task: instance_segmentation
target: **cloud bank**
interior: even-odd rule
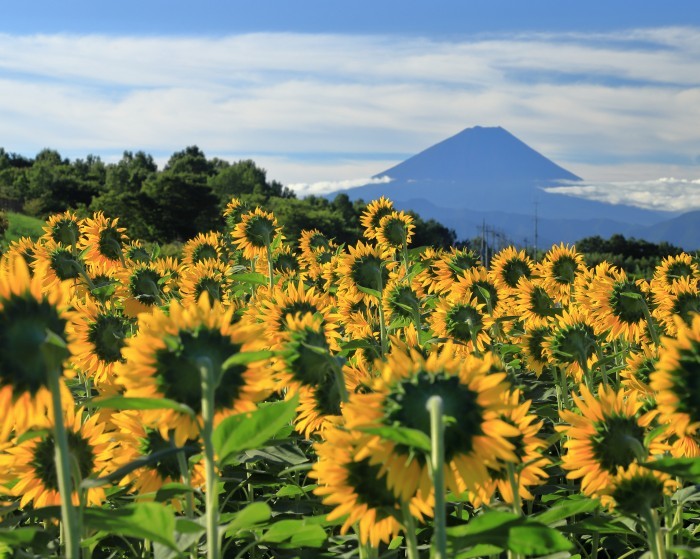
[[[321,191],[321,184],[373,175],[411,155],[471,125],[502,126],[536,149],[579,175],[575,166],[621,168],[643,164],[653,166],[654,176],[698,176],[700,152],[700,27],[622,30],[610,34],[529,33],[436,40],[410,36],[261,33],[216,37],[194,36],[0,35],[0,147],[31,157],[46,146],[60,151],[63,156],[118,155],[125,149],[173,153],[196,143],[207,155],[256,153],[270,162],[267,175],[286,184],[305,184],[308,191]],[[348,174],[349,162],[362,171]]]
[[[375,178],[365,178],[349,179],[337,181],[320,181],[313,183],[290,183],[287,186],[296,192],[299,196],[312,195],[319,195],[371,184],[386,184],[394,180],[390,177],[386,176]]]
[[[546,188],[546,191],[614,204],[625,204],[647,209],[677,212],[685,212],[700,209],[700,179],[693,180],[670,178],[661,178],[656,180],[642,181],[623,181],[574,184],[560,187]]]

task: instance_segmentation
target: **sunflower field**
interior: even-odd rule
[[[538,263],[512,246],[496,254],[487,269],[471,250],[412,247],[413,220],[384,197],[369,204],[363,215],[364,241],[341,247],[317,230],[304,230],[298,242],[289,243],[272,213],[233,198],[223,212],[228,228],[190,238],[177,258],[160,256],[100,212],[83,219],[69,211],[47,219],[42,238],[13,241],[0,264],[0,557],[132,558],[410,558],[700,558],[700,262],[689,253],[666,258],[648,279],[636,279],[605,262],[590,268],[572,245],[553,246]]]

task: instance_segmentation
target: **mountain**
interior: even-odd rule
[[[373,178],[389,178],[390,182],[374,183],[330,194],[346,193],[352,200],[360,199],[368,201],[384,196],[392,200],[398,208],[415,211],[425,219],[432,218],[455,230],[459,238],[472,238],[485,223],[500,230],[516,243],[528,238],[532,244],[534,239],[536,214],[539,238],[545,243],[572,242],[587,236],[598,235],[605,237],[615,233],[643,238],[650,234],[672,243],[682,235],[694,236],[683,227],[692,227],[691,220],[681,220],[677,224],[656,228],[667,221],[676,219],[679,214],[641,209],[630,205],[612,204],[579,198],[573,195],[547,192],[546,187],[575,185],[583,180],[537,152],[503,128],[475,126],[464,130],[426,149],[397,165],[377,174]]]

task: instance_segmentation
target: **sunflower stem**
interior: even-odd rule
[[[404,531],[406,539],[406,555],[407,559],[419,559],[417,544],[415,522],[410,510],[408,502],[401,500],[401,505],[404,527]]]
[[[433,554],[434,559],[443,559],[447,558],[446,547],[446,515],[444,467],[444,434],[443,401],[440,396],[434,395],[429,398],[426,405],[430,418],[431,452],[430,461],[431,471],[435,497],[434,518]]]
[[[647,328],[651,338],[656,348],[659,348],[661,344],[659,336],[656,330],[655,325],[647,304],[646,299],[642,299],[643,304],[642,308],[647,324]]]
[[[345,403],[349,401],[349,396],[345,381],[344,375],[342,369],[340,365],[333,356],[329,356],[330,363],[330,367],[333,373],[340,398],[341,402]]]
[[[61,383],[60,372],[60,367],[49,367],[48,382],[52,397],[54,421],[55,464],[59,491],[61,498],[61,514],[65,539],[65,556],[71,558],[80,558],[80,537],[81,529],[79,519],[72,501],[72,486],[70,460],[70,453],[66,428],[64,423],[62,402],[60,390]]]
[[[666,559],[665,548],[662,535],[659,527],[658,518],[656,511],[648,507],[642,514],[647,530],[647,537],[650,551],[653,559]]]
[[[507,462],[506,467],[509,481],[513,494],[513,501],[512,505],[513,509],[513,512],[519,516],[523,516],[522,504],[520,496],[519,486],[519,482],[516,476],[515,469],[515,465],[511,462]]]
[[[212,363],[208,356],[197,360],[201,375],[202,397],[202,422],[201,433],[204,449],[206,483],[205,490],[206,530],[207,536],[207,559],[220,559],[220,544],[218,530],[218,501],[216,468],[214,448],[212,439],[213,435],[214,403],[215,390],[218,383]]]

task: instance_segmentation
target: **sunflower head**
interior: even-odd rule
[[[533,272],[534,264],[531,258],[526,254],[524,250],[519,251],[513,247],[508,247],[495,255],[491,261],[490,273],[494,283],[501,290],[516,289],[521,278],[530,278]]]
[[[598,341],[594,328],[588,315],[583,309],[575,307],[565,311],[554,322],[551,336],[544,343],[544,349],[549,361],[564,367],[567,374],[571,376],[577,381],[581,380],[584,371],[589,370],[596,352]]]
[[[206,260],[212,260],[216,261],[221,258],[223,247],[223,242],[219,233],[211,231],[207,233],[200,233],[195,237],[186,242],[182,250],[183,254],[182,261],[184,266],[193,266]]]
[[[371,240],[377,238],[377,230],[383,217],[391,214],[394,210],[393,202],[383,196],[380,199],[370,202],[360,216],[360,222],[364,228],[364,236],[367,240]]]
[[[74,212],[69,210],[63,213],[50,216],[43,228],[44,232],[42,239],[57,244],[61,244],[70,247],[75,247],[80,237],[80,231],[81,221]]]
[[[694,313],[700,313],[700,282],[694,279],[681,278],[665,289],[653,289],[655,306],[652,314],[662,324],[668,336],[677,336],[676,324],[680,318],[686,325],[690,327]]]
[[[244,258],[251,259],[259,256],[264,257],[275,239],[278,238],[283,239],[282,232],[275,217],[271,212],[267,212],[256,206],[255,210],[246,213],[242,215],[240,223],[238,223],[232,233],[234,244],[243,251]]]
[[[401,249],[409,244],[412,238],[415,229],[414,220],[410,215],[402,211],[398,212],[394,211],[381,218],[379,225],[376,229],[376,237],[377,241],[393,249]]]
[[[86,251],[86,260],[96,263],[104,262],[108,264],[117,265],[123,260],[123,253],[124,245],[127,240],[124,228],[118,226],[118,218],[114,219],[106,218],[102,212],[96,212],[92,218],[85,219],[81,226],[81,237],[79,246]]]
[[[615,508],[626,515],[643,515],[662,505],[664,495],[670,496],[678,488],[678,484],[667,474],[646,468],[636,463],[627,468],[620,468],[607,489],[601,499],[602,504],[610,509]]]
[[[664,258],[660,265],[655,269],[652,284],[656,285],[661,289],[672,286],[680,280],[700,280],[700,267],[695,259],[690,255],[686,253],[681,254]]]
[[[382,292],[389,281],[390,270],[394,268],[396,263],[391,261],[389,252],[377,246],[372,246],[359,241],[355,247],[349,247],[349,253],[345,255],[339,265],[338,270],[340,278],[340,289],[356,292],[362,288]]]

